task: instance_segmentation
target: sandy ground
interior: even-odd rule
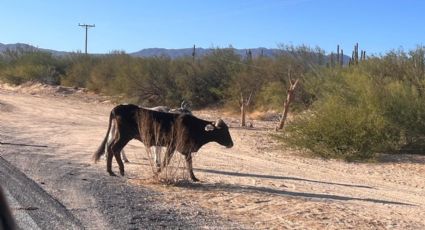
[[[231,127],[230,131],[235,144],[233,148],[227,149],[215,143],[206,144],[194,158],[195,175],[201,179],[200,183],[183,182],[176,185],[163,185],[153,182],[149,158],[142,144],[133,141],[126,147],[127,155],[132,163],[126,164],[126,177],[107,177],[105,161],[93,164],[91,157],[105,135],[109,113],[113,106],[106,98],[88,94],[82,91],[40,86],[19,88],[7,87],[3,85],[0,89],[0,141],[48,146],[42,147],[0,145],[0,154],[59,201],[79,219],[87,229],[122,229],[154,227],[170,228],[243,229],[425,229],[425,156],[413,155],[385,156],[380,163],[349,163],[333,160],[312,159],[300,156],[289,150],[283,150],[270,136],[274,122],[253,121],[254,129],[237,128],[237,117],[226,116],[216,111],[194,111],[195,116],[212,121],[221,116]],[[175,157],[175,165],[183,166],[181,159]],[[118,171],[114,160],[114,172]]]

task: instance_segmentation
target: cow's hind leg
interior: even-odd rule
[[[115,154],[113,147],[118,140],[119,138],[119,136],[116,132],[117,126],[115,118],[112,122],[110,131],[108,134],[107,141],[105,147],[106,156],[107,164],[107,172],[108,172],[110,176],[116,176],[116,175],[112,170],[112,161],[113,157]]]
[[[125,145],[131,140],[131,138],[125,137],[120,137],[117,142],[115,142],[111,148],[119,167],[120,173],[123,177],[124,175],[124,164],[121,158],[121,154],[120,154]]]
[[[116,176],[116,175],[112,170],[112,160],[114,155],[112,151],[111,145],[108,145],[107,150],[107,172],[108,172],[110,176]]]
[[[124,165],[121,159],[120,153],[124,147],[124,146],[132,139],[127,136],[121,136],[116,134],[112,142],[108,147],[107,162],[107,172],[112,176],[117,176],[113,173],[112,168],[112,159],[115,155],[115,158],[118,164],[121,176],[122,175],[124,175]]]
[[[121,154],[122,158],[125,163],[129,163],[130,162],[126,156],[125,151],[124,153],[124,148],[121,152]]]

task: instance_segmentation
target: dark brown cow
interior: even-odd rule
[[[226,124],[220,119],[215,122],[203,120],[187,114],[179,114],[159,112],[146,109],[130,104],[126,105],[119,105],[112,109],[109,120],[108,130],[105,138],[93,157],[96,163],[104,152],[105,146],[112,122],[114,122],[118,130],[113,138],[112,144],[108,146],[107,163],[107,172],[111,175],[115,175],[112,171],[112,158],[114,155],[120,170],[120,174],[124,176],[124,165],[121,159],[120,152],[125,145],[132,139],[136,139],[144,143],[147,147],[156,146],[161,146],[168,147],[161,168],[167,166],[175,150],[177,150],[185,156],[188,171],[190,176],[193,181],[199,181],[193,174],[192,161],[192,153],[197,151],[204,145],[210,142],[216,142],[229,148],[233,146],[233,142]]]
[[[153,110],[161,112],[180,113],[183,113],[192,115],[192,113],[188,106],[187,102],[183,101],[181,104],[180,108],[178,108],[172,109],[166,106],[158,106],[150,108],[146,108],[146,109]],[[154,151],[154,160],[157,168],[161,167],[160,161],[160,157],[162,148],[161,146],[155,146]],[[105,147],[105,153],[107,153],[107,149],[110,144],[111,143],[116,130],[115,127],[115,123],[112,123],[112,127],[111,127]],[[122,160],[124,160],[124,162],[129,163],[129,161],[125,154],[124,149],[122,149],[121,154]]]

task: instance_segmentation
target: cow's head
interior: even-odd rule
[[[233,142],[229,132],[229,128],[228,127],[224,122],[223,120],[219,119],[217,121],[213,122],[212,123],[205,126],[205,131],[214,133],[214,141],[215,141],[220,144],[227,147],[227,148],[231,148],[233,146]]]

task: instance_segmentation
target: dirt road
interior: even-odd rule
[[[12,165],[0,156],[0,180],[2,183],[2,187],[7,188],[6,193],[12,209],[14,210],[14,217],[19,224],[19,228],[26,229],[78,229],[83,227],[75,217],[59,202],[58,202],[35,183]],[[35,218],[38,223],[33,223]]]
[[[0,145],[0,155],[63,205],[85,228],[93,229],[169,228],[250,229],[425,229],[425,157],[416,155],[386,156],[384,162],[379,164],[349,163],[331,160],[312,159],[298,156],[292,152],[281,150],[269,135],[273,123],[254,121],[255,129],[232,128],[231,132],[235,145],[231,150],[217,144],[211,143],[203,147],[194,157],[195,173],[202,183],[182,183],[176,186],[169,186],[153,183],[149,160],[142,144],[131,141],[126,150],[131,163],[126,164],[126,177],[111,177],[107,175],[104,161],[93,164],[91,157],[105,135],[109,112],[113,105],[109,103],[99,103],[103,98],[80,93],[40,88],[20,89],[2,87],[0,91],[0,141],[9,143],[48,146],[42,147],[11,145]],[[214,120],[221,114],[211,111],[195,111],[195,115],[205,119]],[[236,118],[225,116],[224,120],[233,127],[237,126]]]

